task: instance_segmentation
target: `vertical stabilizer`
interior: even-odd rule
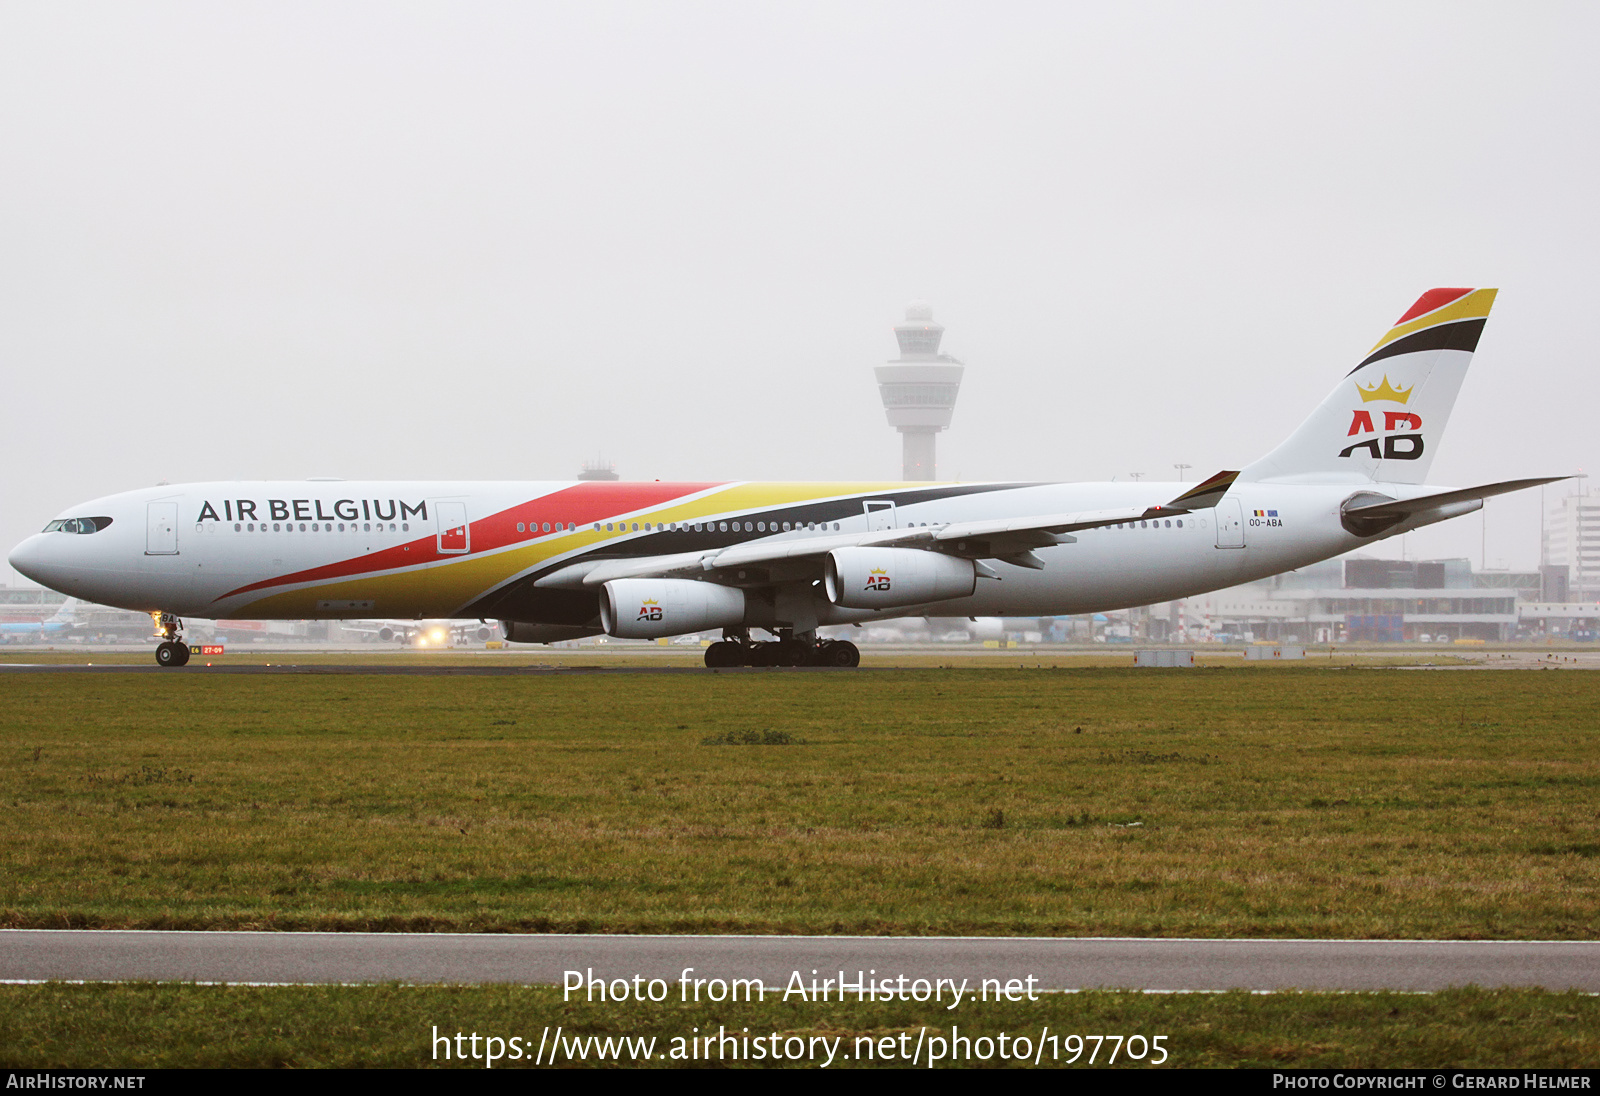
[[[1440,288],[1426,291],[1289,439],[1241,472],[1242,481],[1424,483],[1497,291],[1493,289]]]

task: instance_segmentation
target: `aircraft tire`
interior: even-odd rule
[[[823,647],[819,664],[833,667],[850,668],[859,666],[860,660],[859,650],[854,644],[847,641],[828,641]]]
[[[185,665],[189,662],[191,655],[191,648],[181,641],[176,641],[174,645],[176,649],[177,659],[175,665],[180,667]]]
[[[178,645],[171,641],[164,641],[156,647],[155,656],[157,664],[162,667],[171,667],[183,665],[178,659],[177,649]]]
[[[742,662],[742,653],[737,644],[727,641],[720,641],[711,644],[705,651],[704,658],[704,663],[707,668],[723,668],[739,666]]]

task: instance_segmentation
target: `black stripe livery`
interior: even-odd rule
[[[1347,375],[1351,375],[1371,363],[1399,355],[1422,351],[1444,349],[1474,352],[1486,322],[1486,318],[1476,318],[1429,327],[1397,340],[1374,352]]]

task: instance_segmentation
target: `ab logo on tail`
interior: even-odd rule
[[[1379,437],[1373,414],[1364,408],[1353,409],[1353,416],[1347,436],[1376,435],[1354,442],[1339,452],[1339,457],[1348,458],[1358,450],[1366,450],[1373,459],[1412,460],[1420,458],[1424,450],[1424,442],[1421,434],[1422,418],[1411,411],[1383,411],[1383,436]],[[1382,401],[1406,404],[1415,388],[1394,388],[1385,374],[1381,382],[1367,389],[1357,382],[1356,387],[1363,403]],[[1401,430],[1410,432],[1393,433]]]

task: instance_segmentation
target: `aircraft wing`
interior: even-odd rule
[[[1166,504],[1141,507],[1092,510],[888,530],[828,537],[738,545],[713,554],[700,565],[702,570],[718,570],[818,558],[838,548],[855,546],[900,547],[937,551],[975,560],[995,559],[1030,569],[1041,569],[1044,563],[1031,550],[1074,541],[1070,533],[1156,517],[1167,517],[1214,506],[1240,473],[1223,471]],[[602,582],[618,576],[609,574],[591,581]]]
[[[790,581],[820,575],[822,558],[836,549],[851,547],[900,547],[935,551],[976,560],[995,559],[1036,570],[1044,565],[1031,549],[1072,542],[1071,532],[1149,518],[1185,513],[1186,509],[1154,505],[1146,507],[1095,510],[920,527],[897,528],[833,535],[778,538],[731,546],[725,549],[631,559],[582,561],[535,580],[536,587],[576,589],[591,588],[616,579],[651,577],[702,577],[735,585]]]

